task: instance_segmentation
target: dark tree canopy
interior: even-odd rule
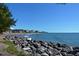
[[[10,29],[11,26],[15,25],[16,21],[15,21],[13,17],[12,19],[12,15],[8,8],[5,4],[1,3],[0,4],[0,33],[1,33],[9,29]]]

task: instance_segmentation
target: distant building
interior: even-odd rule
[[[17,29],[11,29],[6,32],[13,33],[46,33],[43,31],[41,32],[37,30],[29,30]]]

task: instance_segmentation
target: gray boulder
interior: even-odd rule
[[[52,56],[52,54],[53,54],[51,50],[48,49],[44,51],[50,56]]]
[[[44,50],[48,49],[42,46],[38,48],[37,47],[37,52],[41,54],[42,53],[46,51]]]
[[[36,51],[36,48],[33,46],[29,47],[34,51]]]
[[[73,51],[73,48],[70,46],[66,46],[62,47],[61,53],[62,52],[66,52]]]
[[[61,52],[62,57],[63,56],[67,56],[67,53],[65,52]]]
[[[29,47],[24,47],[23,50],[27,51],[32,49]]]
[[[79,52],[79,47],[73,47],[73,50],[77,52]]]
[[[78,51],[75,55],[75,56],[79,56],[79,52]]]
[[[45,52],[51,56],[61,55],[61,53],[56,49],[49,49]]]
[[[37,53],[33,56],[41,56],[41,54]]]
[[[41,56],[50,56],[48,54],[44,52],[44,53],[41,54]]]
[[[53,49],[52,51],[53,55],[52,53],[53,56],[60,55],[61,55],[60,51],[56,50],[58,49]]]

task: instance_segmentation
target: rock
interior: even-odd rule
[[[57,47],[61,47],[61,44],[59,43],[56,44]]]
[[[75,56],[72,54],[68,54],[65,56]]]
[[[54,43],[50,42],[50,44],[55,45]]]
[[[79,52],[78,51],[75,55],[75,56],[79,56]]]
[[[41,54],[37,53],[33,56],[41,56]]]
[[[79,47],[73,47],[73,50],[77,52],[79,52]]]
[[[22,49],[26,51],[32,49],[29,47],[25,47]]]
[[[44,53],[41,54],[41,56],[50,56],[48,54],[44,52]]]
[[[53,52],[53,56],[60,55],[61,55],[59,51],[57,49],[53,49],[52,52]]]
[[[45,42],[43,42],[43,41],[39,41],[40,44]]]
[[[55,50],[56,48],[59,52],[60,51],[63,49],[61,47],[55,47]]]
[[[36,48],[38,48],[38,45],[33,43],[33,46]]]
[[[49,46],[53,47],[53,43],[52,45],[49,41],[48,43],[48,47]]]
[[[62,56],[72,56],[75,55],[75,56],[79,56],[79,47],[72,47],[65,44],[56,43],[55,45],[54,43],[51,42],[46,42],[46,41],[38,41],[38,40],[24,40],[24,38],[16,37],[14,35],[8,35],[6,36],[7,39],[6,40],[9,40],[13,42],[16,46],[19,45],[19,47],[17,47],[18,50],[20,46],[24,51],[26,51],[32,55],[34,56],[61,56],[62,55]],[[5,40],[5,39],[4,39]],[[20,51],[20,50],[19,51]]]
[[[47,48],[48,47],[48,43],[46,42],[42,43],[41,42],[41,46],[43,46]]]
[[[37,52],[41,54],[42,53],[46,51],[44,50],[48,49],[42,46],[38,48],[37,47]]]
[[[62,48],[61,52],[68,52],[70,51],[66,48]]]
[[[32,53],[35,57],[37,55],[36,52],[36,48],[33,46],[30,47],[32,51]]]
[[[33,43],[33,46],[36,48],[38,48],[42,45],[38,43],[37,43]]]
[[[21,48],[22,48],[26,49],[24,48],[25,46],[21,44]]]
[[[24,51],[24,54],[27,56],[33,56],[32,52]]]
[[[61,52],[62,57],[63,56],[67,56],[67,53],[65,52]]]
[[[37,52],[32,50],[32,55],[35,56],[38,54],[40,53],[35,53]]]
[[[66,53],[71,54],[75,55],[77,53],[78,52],[74,51],[70,51]]]
[[[62,47],[61,53],[62,52],[66,52],[73,51],[73,48],[70,46],[66,46]]]
[[[50,56],[52,56],[52,54],[53,54],[51,50],[48,49],[44,51]]]
[[[28,42],[26,41],[23,42],[25,43],[23,44],[28,45]]]
[[[36,48],[33,46],[29,47],[34,51],[36,51]]]
[[[29,43],[27,44],[31,44],[32,42],[33,41],[25,40]]]
[[[34,43],[38,41],[34,40],[33,40]]]
[[[68,45],[64,44],[63,44],[59,47],[64,47],[62,48],[68,47]]]
[[[47,46],[49,47],[47,48],[52,50],[54,48],[50,46]]]
[[[56,49],[48,49],[46,53],[47,53],[51,56],[61,55],[59,51]]]

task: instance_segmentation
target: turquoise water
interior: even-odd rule
[[[29,36],[32,37],[33,40],[40,40],[47,41],[58,42],[62,44],[65,44],[73,46],[79,46],[79,33],[45,33],[41,34],[33,34]]]

